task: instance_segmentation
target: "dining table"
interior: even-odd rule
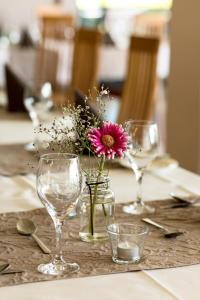
[[[199,290],[200,264],[195,265],[155,270],[144,270],[136,272],[130,272],[88,277],[57,280],[22,284],[18,285],[2,287],[0,289],[0,299],[5,300],[9,299],[22,300],[63,300],[67,299],[74,300],[120,300],[124,299],[131,300],[173,300],[177,299],[184,300],[199,300]],[[164,168],[152,169],[145,174],[143,190],[143,196],[145,201],[169,199],[169,194],[175,189],[181,191],[187,190],[192,193],[200,194],[200,176],[185,169],[175,163],[174,165]],[[43,207],[36,193],[35,175],[30,173],[25,175],[4,176],[0,174],[0,213],[27,211]],[[27,118],[20,115],[14,117],[9,117],[0,119],[0,145],[31,142],[33,136],[33,131],[31,121]],[[124,203],[134,200],[136,195],[136,182],[132,170],[128,168],[121,168],[110,169],[111,187],[115,194],[115,199],[116,203]],[[0,259],[4,259],[3,258],[0,252]]]

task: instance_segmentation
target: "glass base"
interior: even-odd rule
[[[139,215],[147,213],[153,213],[155,212],[155,208],[148,205],[146,205],[143,203],[140,204],[136,202],[134,203],[129,205],[123,206],[123,211],[126,213],[130,214]]]
[[[112,256],[114,257],[112,257],[113,262],[117,263],[118,264],[138,264],[140,262],[140,258],[139,257],[132,260],[124,260],[117,257]]]
[[[94,233],[94,235],[89,234],[91,233],[79,232],[79,236],[82,241],[86,242],[90,242],[103,241],[108,240],[108,236],[107,232],[105,233]]]
[[[69,274],[74,273],[79,271],[80,269],[79,265],[76,263],[69,263],[55,264],[52,262],[51,262],[47,264],[42,264],[38,266],[38,271],[44,274],[49,275],[56,275]]]

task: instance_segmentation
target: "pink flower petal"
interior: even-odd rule
[[[90,142],[94,152],[99,156],[103,155],[109,159],[116,157],[114,156],[122,157],[127,148],[127,147],[128,136],[121,125],[110,123],[112,122],[104,122],[102,126],[99,128],[90,128],[90,129],[88,133],[88,139]],[[108,144],[109,145],[105,145],[105,138],[103,144],[102,139],[103,135],[108,135],[112,137],[114,141],[114,143],[112,146]]]

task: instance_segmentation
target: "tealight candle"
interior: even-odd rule
[[[108,232],[111,243],[112,254],[112,258],[113,262],[120,264],[138,263],[139,262],[143,252],[144,242],[148,234],[148,227],[143,225],[134,224],[126,223],[114,223],[109,225],[108,226]]]
[[[120,242],[117,247],[117,254],[118,258],[124,260],[128,261],[132,260],[133,261],[138,261],[140,259],[140,255],[139,248],[136,244],[131,243],[131,244],[127,241],[123,242]]]

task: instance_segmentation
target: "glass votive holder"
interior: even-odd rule
[[[125,223],[116,223],[108,225],[107,229],[109,237],[111,244],[112,256],[112,260],[116,263],[121,264],[138,263],[142,257],[144,245],[144,242],[147,237],[149,232],[148,227],[144,225],[140,225]]]

